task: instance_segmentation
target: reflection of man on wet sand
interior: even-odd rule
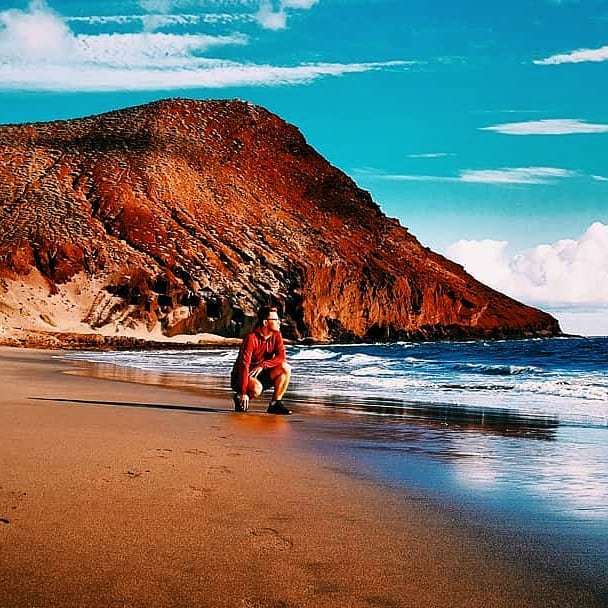
[[[247,411],[250,399],[261,395],[264,390],[273,388],[273,395],[266,412],[276,414],[291,414],[290,410],[285,407],[281,400],[287,389],[290,380],[291,366],[286,363],[285,349],[280,330],[280,321],[277,308],[271,307],[263,307],[258,314],[258,319],[255,329],[244,338],[231,373],[231,387],[236,393],[233,398],[236,411],[241,412]]]

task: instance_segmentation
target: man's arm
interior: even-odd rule
[[[240,386],[240,394],[243,395],[247,393],[247,388],[249,381],[249,372],[253,350],[253,335],[249,334],[245,339],[243,346],[243,355],[238,369]]]
[[[260,365],[264,368],[272,368],[282,364],[286,360],[286,356],[284,344],[281,334],[277,332],[274,352],[274,356],[271,358],[263,361]]]

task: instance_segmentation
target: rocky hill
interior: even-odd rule
[[[250,329],[255,309],[262,303],[276,303],[284,310],[287,336],[320,340],[368,340],[543,336],[560,333],[557,321],[549,315],[519,303],[479,283],[456,264],[422,246],[397,220],[386,217],[370,196],[308,145],[299,130],[265,109],[242,101],[200,101],[171,99],[81,119],[0,127],[0,323],[4,329],[163,337],[206,332],[235,337]]]

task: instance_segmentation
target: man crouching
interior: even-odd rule
[[[273,388],[273,397],[266,412],[274,414],[291,414],[290,410],[281,401],[287,389],[290,380],[291,366],[287,364],[284,344],[280,331],[280,322],[277,307],[264,307],[259,310],[256,328],[244,338],[231,373],[231,387],[236,393],[233,398],[235,411],[240,412],[248,411],[249,399],[261,396],[263,390]]]

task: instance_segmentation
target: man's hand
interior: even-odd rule
[[[257,367],[251,371],[249,375],[252,378],[256,378],[256,380],[258,375],[259,375],[263,368],[261,367]]]
[[[240,402],[241,406],[244,411],[247,411],[249,406],[249,395],[247,394],[243,394],[245,395],[240,395]]]

